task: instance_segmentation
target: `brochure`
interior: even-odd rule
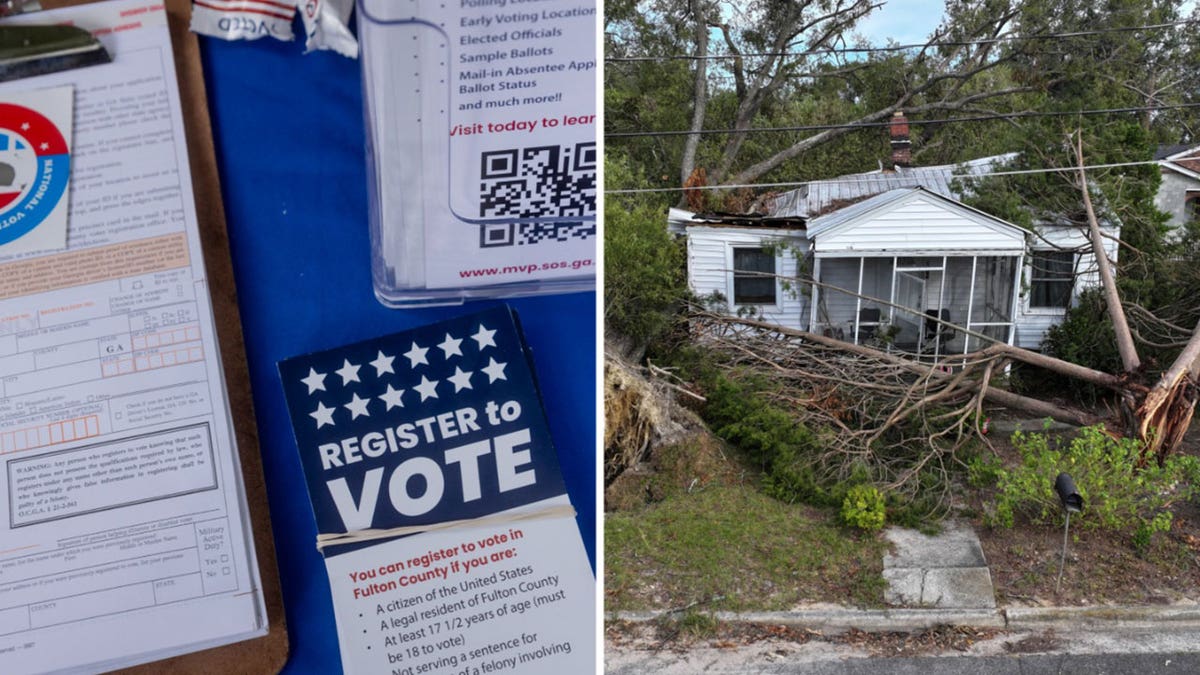
[[[595,663],[595,583],[562,479],[527,352],[514,312],[499,307],[402,333],[286,360],[279,367],[328,571],[344,669],[348,673],[591,673]]]

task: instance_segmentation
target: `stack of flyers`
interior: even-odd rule
[[[595,583],[562,478],[527,351],[514,313],[500,307],[425,327],[283,361],[279,366],[330,580],[343,664],[346,673],[549,673],[590,672],[594,667]]]

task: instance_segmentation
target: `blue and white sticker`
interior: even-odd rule
[[[10,95],[0,93],[0,254],[30,250],[64,248],[66,243],[66,205],[71,167],[69,140],[73,90],[65,88]]]

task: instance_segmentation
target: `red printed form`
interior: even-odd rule
[[[0,84],[0,102],[46,88],[73,86],[75,111],[67,248],[56,252],[0,255],[0,673],[24,673],[64,669],[105,670],[265,634],[266,624],[204,269],[170,40],[161,3],[126,0],[19,17],[8,22],[70,22],[97,34],[113,58],[113,63]]]

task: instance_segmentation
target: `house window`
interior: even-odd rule
[[[735,305],[776,305],[775,255],[758,247],[753,248],[733,248],[733,299]]]
[[[1188,191],[1185,201],[1185,216],[1187,220],[1200,220],[1200,194],[1192,191]]]
[[[1072,252],[1044,251],[1034,251],[1031,257],[1031,275],[1030,308],[1068,308],[1073,290],[1076,254]]]

